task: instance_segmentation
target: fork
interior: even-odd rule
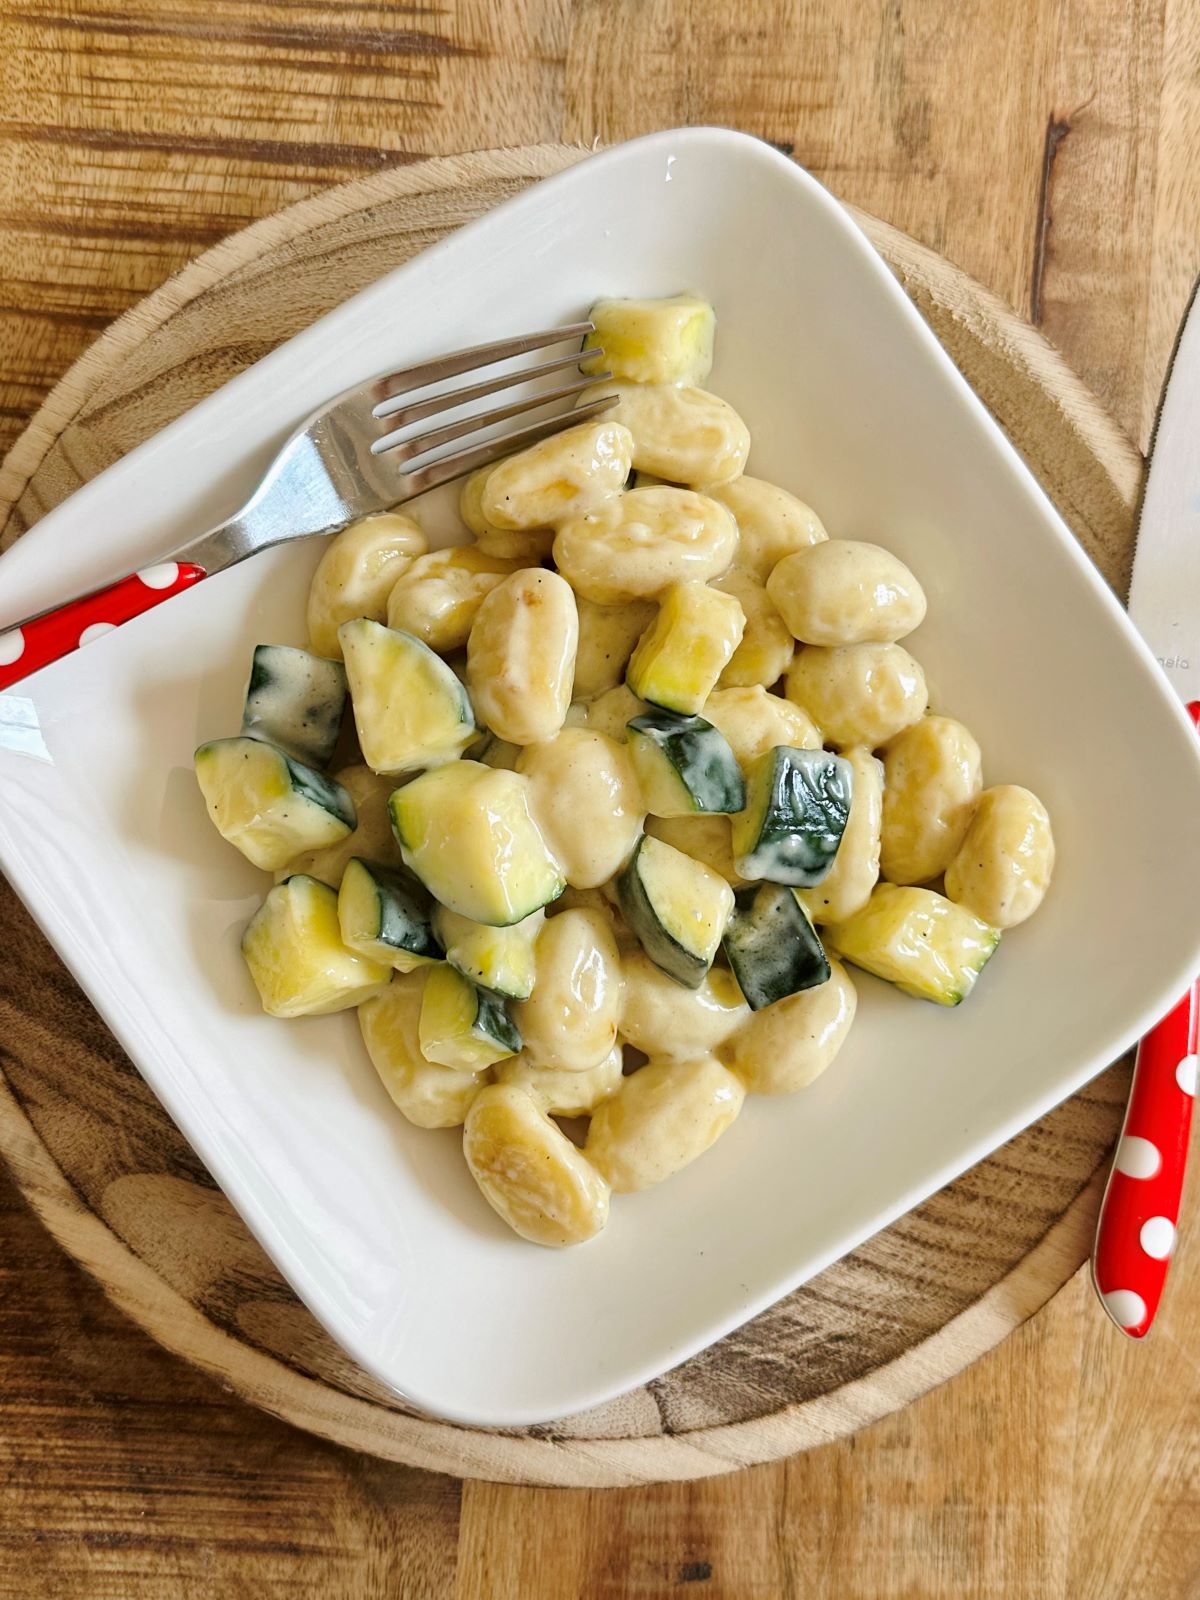
[[[0,632],[0,691],[213,575],[261,551],[294,539],[335,533],[362,516],[391,508],[511,452],[590,419],[617,402],[614,397],[603,397],[419,465],[423,457],[493,425],[564,399],[612,376],[608,371],[585,376],[402,438],[405,428],[583,362],[583,350],[409,402],[403,398],[448,378],[461,376],[595,331],[586,321],[473,347],[374,378],[337,396],[303,421],[283,444],[251,498],[230,518],[135,573],[29,617]],[[594,347],[585,353],[589,361],[604,355]]]

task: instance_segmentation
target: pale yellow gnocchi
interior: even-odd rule
[[[639,948],[622,955],[623,1003],[619,1026],[621,1037],[651,1058],[693,1058],[714,1052],[750,1017],[749,1008],[732,974],[725,968],[713,967],[698,988],[685,991]]]
[[[707,1151],[738,1117],[746,1093],[741,1082],[713,1055],[691,1059],[652,1061],[625,1078],[618,1092],[601,1103],[593,1116],[584,1150],[588,1159],[618,1194],[643,1190],[669,1178]]]
[[[980,796],[962,842],[945,871],[946,897],[964,906],[994,928],[1007,929],[1022,923],[1038,909],[1048,888],[1055,864],[1055,845],[1048,811],[1035,794],[1020,786],[1004,785],[986,789]]]
[[[461,649],[467,644],[473,622],[484,599],[507,576],[520,569],[523,563],[487,555],[475,546],[456,546],[434,551],[413,561],[393,586],[387,604],[387,626],[411,634],[437,652],[446,653]]]
[[[480,513],[486,526],[502,529],[536,530],[557,525],[620,494],[630,473],[634,443],[633,436],[610,415],[599,421],[585,423],[541,441],[497,464],[483,482],[479,496]]]
[[[679,385],[608,382],[586,391],[579,403],[615,394],[619,403],[605,415],[627,428],[633,439],[632,461],[635,468],[675,485],[723,484],[741,475],[749,452],[750,436],[744,422],[730,404],[703,389]]]
[[[831,960],[831,977],[824,983],[783,998],[752,1014],[719,1052],[748,1093],[768,1095],[793,1093],[810,1085],[831,1064],[844,1043],[854,1018],[857,1002],[856,989],[841,963]]]
[[[522,1039],[524,1051],[530,1062],[569,1071],[583,1071],[598,1065],[610,1052],[616,1040],[621,1007],[622,978],[619,954],[609,921],[598,911],[575,910],[547,919],[535,946],[535,984],[530,997],[510,1009]]]
[[[642,829],[644,814],[641,792],[627,747],[592,728],[564,728],[552,739],[526,747],[516,767],[528,779],[530,810],[560,865],[568,884],[579,889],[596,888],[612,879],[628,858]]]
[[[659,486],[631,490],[593,511],[569,518],[560,524],[553,546],[554,564],[579,595],[603,606],[659,597],[672,584],[689,580],[703,583],[722,574],[731,564],[737,544],[737,529],[729,512],[714,499],[687,489]]]
[[[504,578],[483,598],[471,627],[467,647],[467,685],[476,714],[502,741],[523,746],[552,738],[563,726],[572,691],[578,635],[578,621],[574,593],[557,573],[527,567]]]
[[[889,551],[870,543],[838,539],[822,541],[784,557],[773,569],[766,583],[767,591],[794,638],[805,644],[831,646],[878,642],[893,643],[908,635],[922,622],[927,608],[923,589],[908,567]]]
[[[881,861],[883,875],[892,883],[906,885],[926,883],[944,873],[963,842],[982,789],[982,759],[978,743],[960,721],[929,714],[896,736],[889,744],[884,757],[885,780],[882,812]]]
[[[656,614],[653,601],[632,601],[616,606],[601,605],[577,596],[579,635],[576,656],[573,699],[585,699],[595,697],[621,684],[634,647]]]
[[[558,1128],[532,1096],[516,1083],[489,1085],[474,1098],[466,1119],[463,1147],[468,1168],[488,1203],[517,1234],[533,1243],[553,1248],[584,1243],[600,1232],[608,1221],[610,1187],[596,1168]]]
[[[384,1088],[406,1119],[422,1129],[446,1128],[462,1125],[476,1095],[490,1079],[490,1072],[463,1072],[430,1063],[422,1053],[419,1037],[420,1016],[428,969],[423,968],[397,976],[380,995],[358,1007],[358,1020],[367,1052]]]
[[[493,1069],[496,1082],[521,1088],[546,1112],[554,1116],[578,1117],[591,1115],[599,1105],[618,1091],[623,1079],[623,1046],[618,1042],[597,1066],[580,1071],[568,1070],[536,1064],[523,1054],[497,1064]]]
[[[429,548],[424,534],[413,518],[395,511],[362,518],[332,538],[313,575],[308,598],[307,625],[312,648],[318,655],[341,660],[338,629],[343,622],[362,616],[381,623],[386,619],[389,595],[398,579]]]
[[[777,563],[793,552],[823,541],[828,537],[822,522],[813,509],[788,491],[758,478],[744,475],[726,483],[704,485],[704,491],[723,504],[733,515],[739,533],[735,564],[764,584]]]
[[[760,686],[768,688],[781,678],[789,665],[795,648],[795,641],[770,595],[753,574],[742,568],[736,567],[714,582],[713,586],[737,598],[745,620],[741,639],[717,680],[718,688],[730,688]]]
[[[829,744],[839,749],[860,745],[873,749],[880,747],[923,716],[928,702],[926,678],[918,662],[898,643],[865,643],[835,647],[805,646],[796,653],[786,676],[786,696],[814,719]]]

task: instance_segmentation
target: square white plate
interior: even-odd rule
[[[841,1256],[1068,1095],[1127,1046],[1200,967],[1200,766],[1189,727],[1144,647],[1058,517],[864,238],[815,181],[761,143],[723,131],[660,133],[600,155],[526,193],[359,294],[180,419],[48,516],[0,563],[0,624],[148,560],[237,507],[289,425],[332,393],[380,369],[582,314],[597,295],[702,290],[719,308],[719,358],[711,384],[746,416],[755,439],[751,468],[811,500],[833,534],[881,541],[910,562],[929,592],[929,619],[911,642],[929,672],[936,705],[962,717],[982,742],[986,780],[1028,783],[1049,803],[1059,841],[1059,872],[1041,915],[1007,937],[973,999],[958,1012],[914,1003],[864,976],[858,1022],[837,1065],[802,1096],[753,1101],[710,1155],[656,1190],[615,1202],[608,1231],[588,1247],[553,1253],[520,1242],[488,1211],[464,1170],[457,1133],[417,1132],[395,1112],[366,1060],[352,1015],[285,1025],[260,1015],[237,945],[265,884],[208,826],[190,762],[199,741],[236,730],[250,649],[256,641],[302,642],[303,596],[317,552],[309,545],[272,553],[207,583],[0,697],[0,864],[180,1127],[305,1302],[359,1363],[423,1408],[457,1419],[502,1426],[545,1420],[600,1402],[674,1365]]]

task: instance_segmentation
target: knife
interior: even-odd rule
[[[1100,1212],[1092,1265],[1092,1281],[1111,1320],[1128,1336],[1142,1339],[1149,1329],[1159,1305],[1175,1243],[1197,1080],[1197,1030],[1200,1019],[1200,984],[1196,984],[1139,1044],[1127,1112]],[[1152,445],[1150,468],[1139,521],[1128,613],[1200,728],[1200,314],[1197,283],[1192,292],[1168,370]]]

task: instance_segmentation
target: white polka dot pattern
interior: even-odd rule
[[[1133,1135],[1126,1135],[1121,1140],[1115,1159],[1115,1167],[1117,1171],[1131,1178],[1147,1180],[1153,1178],[1161,1168],[1162,1158],[1158,1148],[1148,1139]]]
[[[1139,1234],[1141,1246],[1147,1255],[1156,1260],[1165,1260],[1169,1258],[1174,1247],[1176,1235],[1175,1225],[1166,1217],[1156,1216],[1148,1219],[1143,1225]]]
[[[171,588],[179,579],[179,564],[174,562],[166,562],[153,565],[138,572],[136,576],[146,587],[156,590]]]
[[[1129,1289],[1117,1289],[1104,1294],[1102,1298],[1106,1309],[1117,1325],[1126,1330],[1138,1327],[1145,1319],[1147,1307],[1141,1296]]]
[[[1194,1098],[1197,1092],[1198,1068],[1200,1060],[1195,1053],[1182,1058],[1176,1069],[1176,1080],[1180,1089],[1186,1094]]]
[[[111,632],[115,631],[116,625],[111,623],[103,622],[96,622],[85,628],[81,633],[79,639],[80,647],[89,644]]]
[[[23,632],[19,627],[0,633],[0,665],[12,665],[20,659],[25,649],[25,641]]]

